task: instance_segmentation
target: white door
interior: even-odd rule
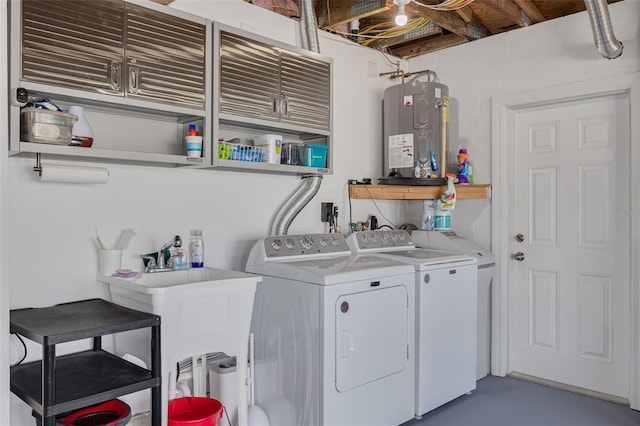
[[[509,262],[511,345],[510,370],[525,374],[624,398],[629,397],[629,370],[630,312],[629,308],[630,266],[630,188],[629,99],[627,95],[610,95],[535,107],[515,112],[514,185],[515,214],[511,247],[514,258]]]

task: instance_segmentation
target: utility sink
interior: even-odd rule
[[[135,277],[131,278],[127,278],[108,276],[98,276],[99,281],[124,289],[146,294],[163,293],[177,291],[193,290],[213,286],[222,286],[227,285],[235,281],[248,278],[259,278],[252,274],[215,268],[205,267],[203,268],[192,268],[184,270],[178,270],[166,272],[148,273],[140,273]]]
[[[162,423],[167,425],[167,402],[176,396],[176,364],[183,359],[194,357],[206,358],[205,354],[223,352],[230,356],[236,356],[239,364],[237,379],[238,424],[247,425],[247,406],[246,369],[240,360],[246,360],[248,355],[248,340],[256,285],[263,280],[261,276],[249,273],[206,267],[155,273],[141,273],[132,278],[97,276],[98,280],[108,285],[109,295],[112,302],[129,308],[160,315],[161,323]],[[150,364],[148,336],[133,335],[135,330],[115,336],[117,355],[131,354]],[[205,378],[194,374],[194,389],[196,378],[201,384],[206,382],[206,365],[198,369],[205,374]]]

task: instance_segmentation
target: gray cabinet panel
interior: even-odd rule
[[[126,4],[126,54],[127,96],[155,101],[182,104],[200,108],[205,107],[205,48],[206,26],[201,24],[130,4]]]
[[[313,58],[291,52],[281,51],[281,91],[285,104],[282,110],[282,115],[288,121],[302,126],[323,129],[330,129],[331,77],[330,64]]]
[[[222,31],[220,35],[220,87],[219,104],[220,112],[247,117],[273,121],[279,120],[278,107],[280,88],[279,50],[260,42],[227,32]]]
[[[123,51],[123,2],[107,0],[100,1],[74,0],[57,1],[53,0],[30,0],[21,2],[22,10],[22,79],[26,81],[43,82],[61,86],[112,94],[122,94],[120,84],[122,75]]]

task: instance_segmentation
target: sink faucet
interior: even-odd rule
[[[143,255],[139,257],[149,259],[145,270],[146,273],[171,271],[174,269],[173,265],[173,261],[170,257],[169,262],[165,263],[165,252],[172,247],[181,247],[182,241],[180,236],[176,236],[163,245],[159,250],[157,254],[157,260],[154,262],[152,257],[147,256]]]

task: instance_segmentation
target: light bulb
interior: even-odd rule
[[[399,26],[403,26],[407,23],[408,19],[406,14],[404,5],[400,4],[398,7],[398,12],[395,18],[395,24]]]

